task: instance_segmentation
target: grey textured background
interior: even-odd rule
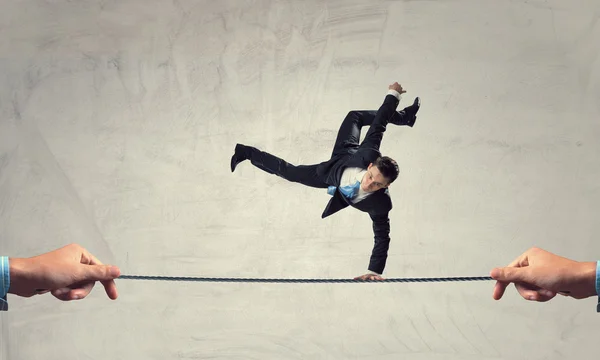
[[[392,187],[391,246],[385,277],[484,276],[533,245],[579,260],[600,259],[599,186],[600,6],[597,1],[341,1],[0,1],[0,254],[27,257],[77,241],[107,263],[118,264],[126,274],[179,276],[351,278],[365,273],[373,240],[369,217],[350,208],[324,220],[319,217],[329,199],[326,192],[286,182],[243,163],[233,175],[228,164],[236,142],[251,144],[296,164],[321,162],[329,156],[338,127],[349,109],[378,109],[390,84],[397,80],[407,88],[400,109],[420,95],[423,104],[415,128],[389,126],[384,138],[382,152],[399,160],[402,175]],[[10,298],[10,311],[1,315],[1,360],[146,359],[571,359],[596,355],[600,324],[593,299],[577,301],[560,297],[546,304],[526,303],[511,287],[500,303],[491,298],[493,282],[413,284],[309,284],[301,285],[166,283],[119,280],[120,299],[112,303],[98,286],[86,301],[65,304],[49,296],[26,299]]]

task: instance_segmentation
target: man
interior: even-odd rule
[[[397,178],[399,171],[396,161],[386,156],[382,156],[379,150],[382,139],[388,123],[413,127],[416,120],[416,114],[420,107],[420,101],[417,97],[413,104],[400,111],[396,111],[402,94],[406,92],[397,82],[389,86],[389,91],[378,111],[350,111],[340,127],[330,160],[314,165],[303,165],[295,166],[277,157],[250,146],[237,144],[231,160],[232,173],[240,162],[248,159],[255,166],[268,173],[279,176],[289,181],[317,188],[326,188],[332,197],[323,212],[322,219],[350,206],[367,213],[373,221],[374,243],[367,274],[354,278],[358,280],[385,280],[380,276],[385,268],[390,239],[389,211],[393,208],[388,187]],[[363,142],[359,144],[361,130],[362,126],[370,126]]]

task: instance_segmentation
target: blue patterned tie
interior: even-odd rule
[[[340,188],[341,193],[347,198],[350,199],[354,198],[358,193],[359,185],[360,187],[360,182],[356,181],[354,184],[345,186]],[[329,186],[327,191],[329,195],[333,195],[337,187],[333,186]]]

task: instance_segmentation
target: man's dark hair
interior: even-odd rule
[[[388,179],[390,184],[395,181],[399,174],[399,168],[397,162],[389,157],[385,156],[381,156],[375,160],[373,165],[377,167],[383,176]]]

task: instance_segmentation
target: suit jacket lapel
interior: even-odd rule
[[[336,189],[333,195],[329,201],[322,215],[322,218],[329,216],[345,208],[349,205],[349,203],[340,192]]]

